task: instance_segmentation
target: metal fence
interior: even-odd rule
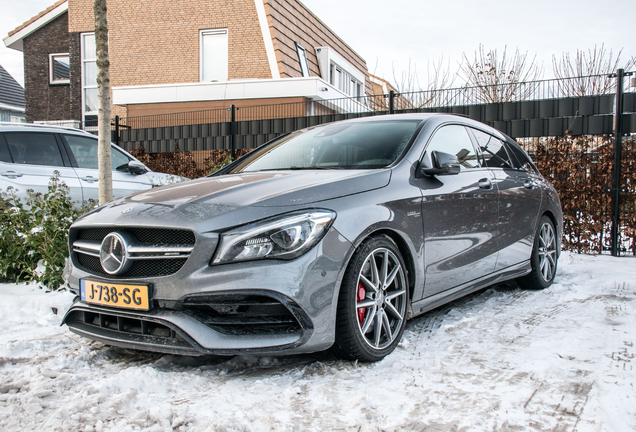
[[[196,178],[213,172],[232,156],[237,157],[282,134],[310,126],[355,117],[414,112],[443,112],[461,114],[486,123],[518,139],[535,161],[544,175],[552,181],[560,193],[565,216],[564,243],[566,248],[582,252],[601,253],[611,249],[612,254],[636,254],[636,146],[633,139],[619,140],[625,134],[636,133],[636,75],[618,70],[615,75],[596,75],[559,79],[398,93],[326,100],[306,100],[299,102],[251,106],[238,106],[231,104],[219,109],[134,117],[115,118],[113,122],[113,140],[134,154],[154,170]],[[616,97],[617,87],[626,93]]]
[[[405,92],[391,92],[387,94],[334,99],[318,100],[307,99],[301,102],[248,106],[234,106],[235,121],[246,121],[268,119],[276,119],[337,114],[385,114],[397,112],[432,112],[446,108],[513,102],[609,95],[615,94],[616,77],[611,75],[590,75],[587,76],[526,82],[517,82],[483,86],[467,86],[455,88]],[[117,125],[121,128],[138,129],[229,122],[232,114],[232,103],[223,108],[197,111],[119,118]],[[625,76],[623,86],[626,93],[636,93],[636,79],[632,76]]]

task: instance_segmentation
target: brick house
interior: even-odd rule
[[[372,91],[366,62],[298,0],[108,0],[110,74],[112,91],[112,114],[126,117],[225,108],[231,105],[246,106],[348,97],[359,98]],[[96,121],[97,99],[93,4],[93,0],[61,0],[10,32],[4,39],[5,46],[24,52],[26,121],[85,121],[88,126]]]

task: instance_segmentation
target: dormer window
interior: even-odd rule
[[[362,96],[362,87],[361,82],[348,73],[344,68],[333,62],[330,65],[330,74],[329,81],[332,85],[351,97],[358,98]]]
[[[296,48],[298,56],[302,74],[303,77],[309,77],[310,75],[306,53],[306,52],[305,48],[300,45],[296,42]]]

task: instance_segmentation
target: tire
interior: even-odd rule
[[[392,352],[400,341],[405,327],[408,304],[408,289],[405,264],[397,246],[389,237],[381,235],[369,238],[363,242],[353,256],[346,270],[340,292],[337,309],[335,342],[331,350],[340,358],[365,362],[379,361]]]
[[[528,289],[544,289],[548,287],[553,283],[557,268],[558,252],[556,248],[557,243],[555,225],[548,216],[543,215],[540,221],[538,230],[535,236],[531,259],[531,272],[527,275],[517,279],[517,283],[523,288]]]

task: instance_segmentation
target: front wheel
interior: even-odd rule
[[[405,327],[408,302],[408,289],[405,266],[397,245],[388,236],[375,236],[363,242],[354,255],[345,273],[339,298],[336,321],[336,339],[332,350],[341,358],[368,362],[379,361],[394,350],[401,338]]]
[[[527,275],[517,279],[517,283],[522,287],[528,289],[543,289],[549,287],[554,280],[557,268],[557,261],[558,257],[556,232],[553,222],[548,216],[544,215],[541,219],[539,224],[539,228],[535,236],[531,259],[531,263],[532,271]]]

